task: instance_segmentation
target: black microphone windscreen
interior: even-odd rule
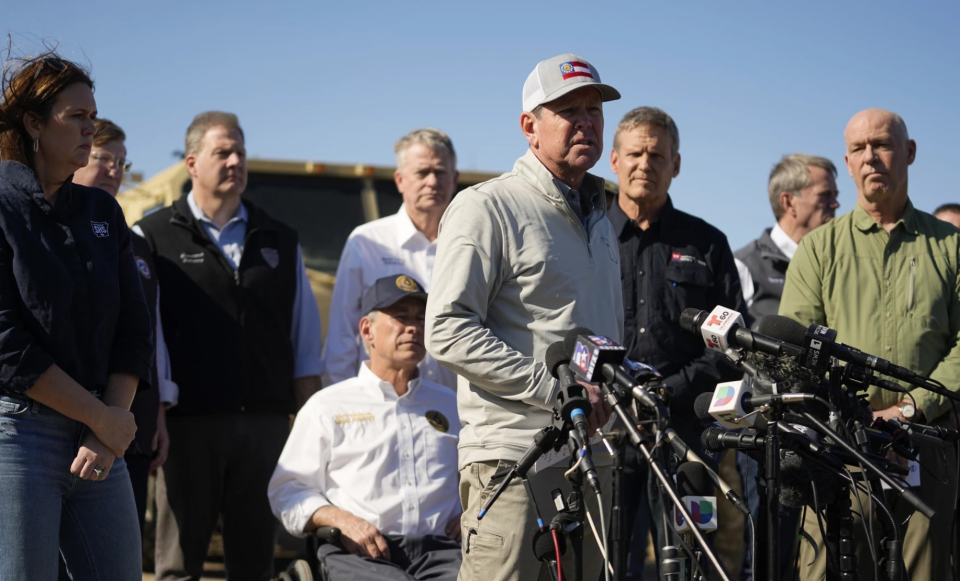
[[[709,410],[714,395],[710,392],[705,392],[698,395],[694,403],[694,410],[697,418],[704,422],[713,422],[714,418],[710,415]]]
[[[802,346],[804,342],[807,329],[800,323],[787,317],[776,315],[767,315],[760,318],[756,326],[756,332],[793,345]]]
[[[547,348],[545,356],[545,362],[549,371],[554,378],[558,378],[558,368],[562,365],[570,363],[570,354],[565,348],[563,341],[556,341]]]
[[[533,551],[537,559],[541,561],[545,561],[549,559],[556,559],[556,549],[559,548],[561,557],[565,552],[565,535],[561,534],[557,534],[557,547],[554,546],[553,537],[549,528],[542,531],[537,531],[534,536],[533,541]]]
[[[700,325],[702,324],[702,318],[701,314],[706,312],[695,308],[687,308],[682,311],[679,321],[680,328],[692,333],[698,333]]]
[[[812,461],[806,459],[792,452],[788,452],[783,457],[780,463],[781,486],[780,501],[783,505],[793,508],[814,507],[814,497],[813,488],[817,489],[816,494],[817,505],[822,509],[837,500],[837,481],[839,477],[831,471]]]
[[[721,452],[725,449],[720,443],[720,437],[729,431],[718,426],[711,426],[704,430],[701,435],[701,442],[707,451],[713,453]]]
[[[593,331],[585,327],[576,327],[565,334],[563,344],[564,349],[569,358],[573,353],[575,349],[578,337],[582,335],[591,336],[589,335],[594,335]]]
[[[679,496],[714,496],[715,492],[714,485],[705,466],[697,462],[684,462],[677,468],[677,488]]]

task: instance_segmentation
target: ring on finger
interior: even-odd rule
[[[104,477],[104,472],[102,469],[98,468],[94,468],[93,472],[95,473],[96,479],[100,479]]]

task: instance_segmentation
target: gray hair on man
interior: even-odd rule
[[[415,129],[410,132],[397,141],[394,147],[398,170],[404,166],[406,150],[412,145],[417,144],[422,144],[429,148],[440,156],[445,151],[449,153],[455,169],[457,160],[455,151],[451,140],[447,134],[439,129],[431,128]]]
[[[799,198],[802,194],[802,190],[812,185],[809,173],[809,166],[819,167],[837,176],[837,169],[833,162],[823,157],[799,153],[784,155],[771,171],[768,182],[768,192],[771,205],[775,218],[779,221],[785,212],[780,203],[780,194],[785,191]]]
[[[667,131],[671,138],[671,153],[674,157],[679,153],[680,141],[678,128],[672,117],[660,108],[652,107],[639,107],[630,111],[622,118],[617,127],[614,135],[613,148],[619,151],[620,136],[622,132],[630,130],[640,126],[658,127]]]
[[[240,126],[238,118],[235,114],[219,111],[208,111],[199,114],[194,118],[187,130],[185,141],[185,155],[189,155],[198,153],[200,148],[200,144],[203,138],[210,129],[214,127],[223,127],[229,130],[236,130],[245,139],[243,131]]]

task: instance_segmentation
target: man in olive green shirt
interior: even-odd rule
[[[869,109],[853,115],[845,130],[847,168],[856,185],[858,200],[854,210],[809,233],[802,241],[788,271],[779,313],[807,324],[818,323],[837,330],[837,340],[937,380],[956,392],[960,386],[960,298],[960,231],[913,207],[908,196],[908,167],[915,159],[916,143],[908,137],[906,126],[900,116],[880,109]],[[945,469],[942,451],[923,447],[920,460],[929,471],[921,470],[920,496],[938,511],[932,521],[915,512],[906,528],[903,555],[912,579],[949,579],[952,513],[956,490],[955,448],[943,448],[949,461]],[[911,391],[919,409],[912,410],[901,394],[871,388],[868,398],[876,416],[934,424],[944,420],[951,406],[945,398],[919,388]],[[825,573],[827,557],[813,511],[808,509],[804,528],[820,545],[819,557],[814,561],[814,550],[806,542],[801,554],[802,572],[802,579],[822,579]],[[859,522],[856,526],[858,568],[863,579],[873,578],[874,565]],[[888,491],[887,497],[900,523],[913,510]],[[866,511],[869,500],[862,499]]]

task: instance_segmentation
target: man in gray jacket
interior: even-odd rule
[[[784,156],[772,169],[768,182],[768,195],[777,222],[773,228],[768,228],[756,239],[734,253],[737,268],[746,305],[754,322],[764,315],[777,315],[787,267],[804,235],[831,220],[839,206],[835,165],[827,158],[795,153]]]
[[[558,385],[543,362],[547,346],[562,339],[568,330],[581,325],[621,342],[623,320],[618,241],[605,215],[603,179],[587,173],[602,156],[603,102],[620,98],[618,91],[602,82],[596,69],[582,58],[566,53],[539,63],[524,83],[520,124],[530,150],[516,162],[513,171],[459,193],[445,213],[441,222],[426,324],[427,349],[439,362],[459,374],[458,408],[463,426],[459,445],[460,495],[464,513],[461,524],[464,561],[460,581],[499,579],[524,580],[550,577],[532,553],[532,537],[537,528],[533,504],[519,480],[513,481],[482,521],[477,520],[479,509],[500,482],[494,475],[516,463],[532,444],[536,431],[550,423]],[[566,461],[548,468],[543,462],[529,478],[544,520],[551,518],[554,509],[550,494],[553,489],[569,490],[563,477]],[[584,579],[596,579],[603,565],[596,541],[588,534],[584,540]],[[595,385],[585,388],[593,407],[591,430],[605,422],[608,412]],[[601,483],[609,490],[609,471],[597,457]]]

